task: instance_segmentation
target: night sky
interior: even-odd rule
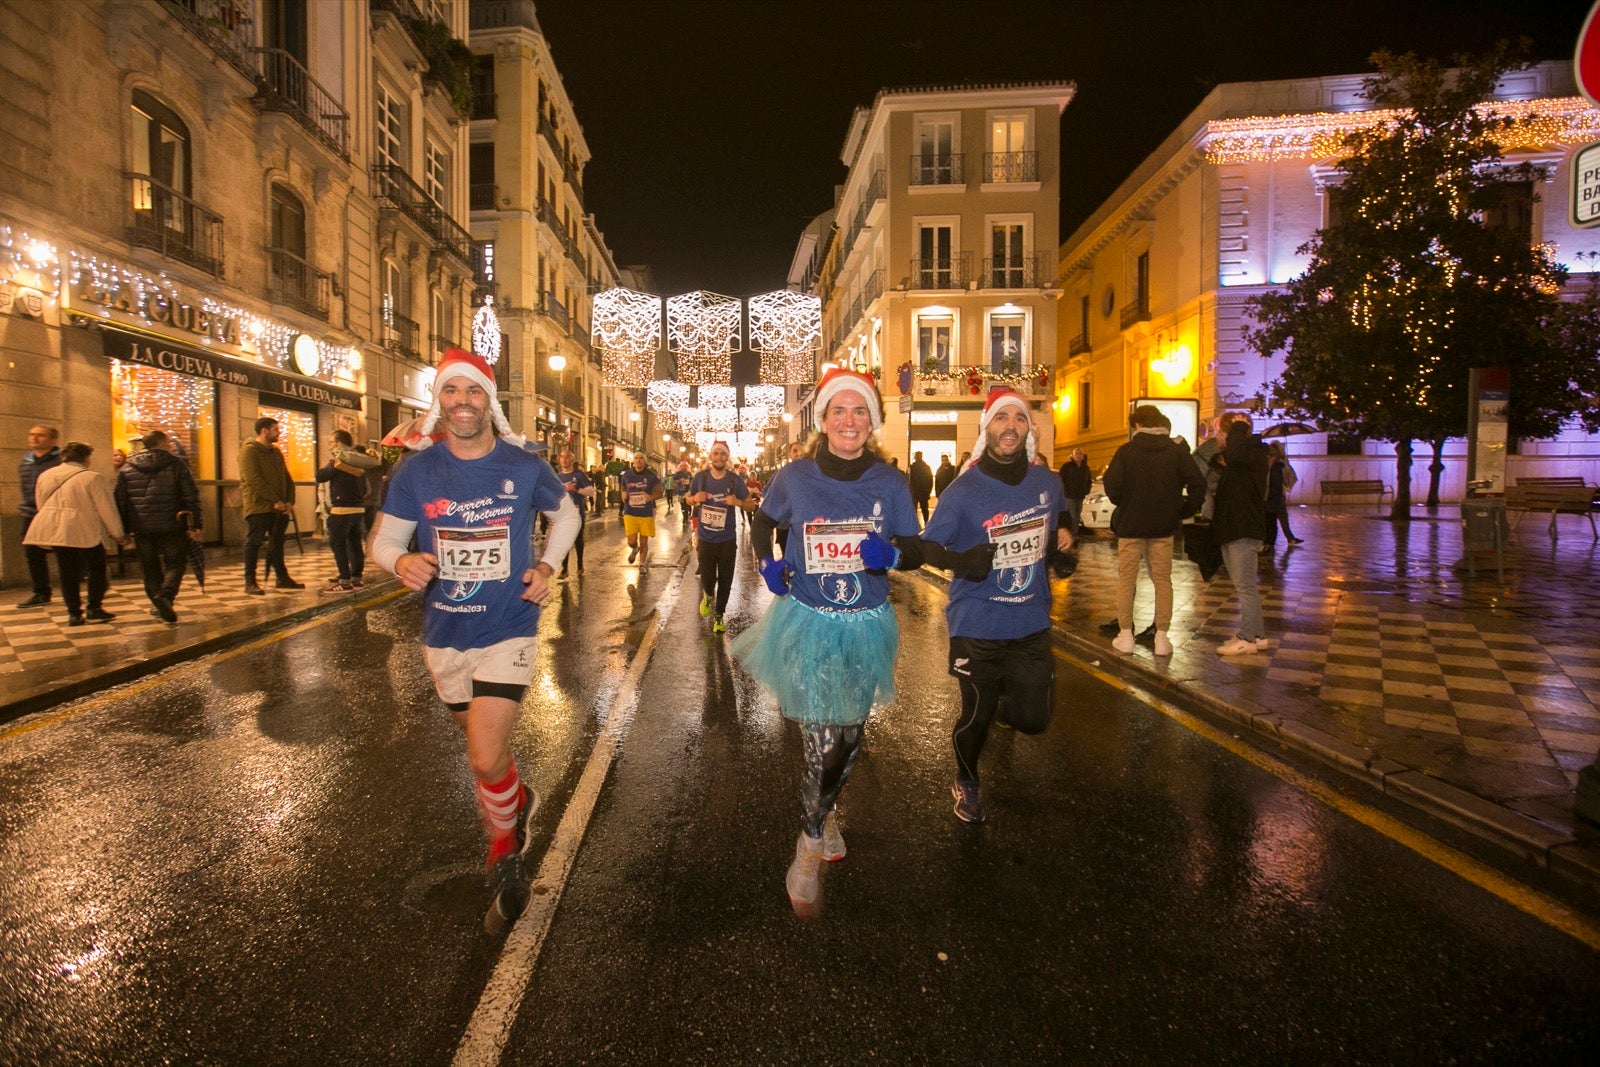
[[[586,201],[619,265],[649,264],[664,294],[706,289],[739,296],[782,287],[801,230],[827,208],[847,171],[838,158],[853,108],[870,105],[881,88],[997,81],[1070,80],[1078,92],[1063,114],[1062,238],[1070,234],[1218,83],[1371,72],[1368,56],[1381,48],[1439,58],[1484,50],[1499,38],[1529,37],[1532,59],[1570,59],[1591,0],[1057,0],[978,0],[913,2],[861,0],[537,0],[536,10],[593,156],[585,171]]]

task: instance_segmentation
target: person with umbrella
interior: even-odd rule
[[[152,605],[152,613],[169,623],[177,622],[174,606],[191,552],[198,551],[202,535],[197,487],[187,464],[178,457],[170,436],[163,430],[153,430],[142,439],[142,449],[131,455],[118,472],[114,495],[118,511],[126,530],[133,536],[142,574],[145,592]],[[196,569],[196,578],[203,588],[203,561]]]

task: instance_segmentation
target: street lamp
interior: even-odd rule
[[[633,441],[633,446],[636,451],[641,449],[643,444],[639,435],[639,431],[640,413],[636,410],[629,412],[629,421],[634,424],[631,429],[631,434]]]
[[[560,437],[564,443],[565,436],[562,427],[562,374],[566,365],[566,358],[558,352],[551,355],[548,359],[548,366],[556,374],[555,395],[555,436]],[[552,446],[556,441],[552,440]]]

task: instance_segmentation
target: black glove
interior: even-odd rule
[[[948,553],[948,561],[955,577],[974,582],[985,580],[991,572],[993,560],[997,547],[994,543],[981,543],[965,551]]]
[[[1078,564],[1077,552],[1070,550],[1063,551],[1051,550],[1048,555],[1048,564],[1054,577],[1061,579],[1069,578],[1074,574]]]

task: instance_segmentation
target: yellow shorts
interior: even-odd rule
[[[648,538],[655,536],[656,532],[655,519],[654,515],[644,516],[623,515],[623,527],[626,536],[631,538],[641,536]]]
[[[423,646],[425,662],[433,678],[438,697],[446,704],[463,704],[472,700],[473,680],[527,687],[533,679],[535,668],[534,656],[536,638],[532,635],[505,640],[488,647],[463,650]]]

